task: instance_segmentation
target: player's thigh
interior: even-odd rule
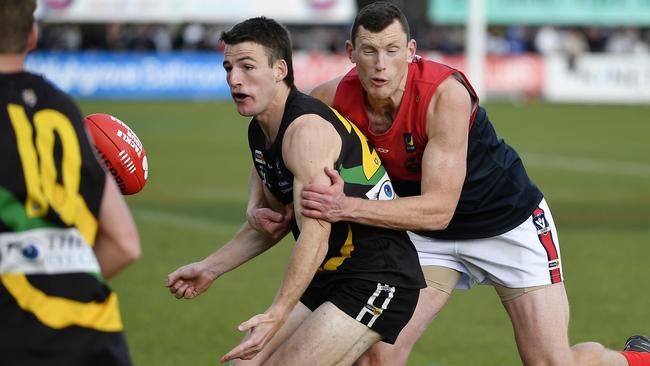
[[[266,365],[298,366],[305,365],[319,365],[319,366],[351,364],[367,349],[382,338],[380,334],[346,314],[330,302],[325,302],[306,318],[295,331],[273,354]]]
[[[567,296],[563,283],[556,283],[524,294],[513,299],[502,302],[511,319],[519,351],[525,364],[543,359],[552,364],[569,364],[571,356],[568,337],[569,307]]]
[[[281,328],[271,339],[265,346],[260,353],[255,356],[252,360],[236,360],[231,363],[231,365],[238,366],[251,366],[264,364],[286,339],[293,334],[300,325],[312,312],[305,306],[302,303],[298,302]]]

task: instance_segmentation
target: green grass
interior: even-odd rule
[[[280,282],[293,241],[286,240],[262,256],[217,280],[208,292],[195,300],[181,301],[172,297],[163,285],[166,275],[179,266],[202,258],[229,240],[244,221],[248,177],[251,167],[246,135],[248,121],[238,115],[230,103],[199,103],[163,102],[149,103],[83,102],[83,113],[100,112],[112,113],[127,122],[143,141],[149,158],[150,180],[144,191],[127,199],[139,227],[143,249],[143,258],[110,282],[120,297],[127,336],[136,365],[216,365],[220,357],[241,339],[236,325],[268,307]],[[632,333],[650,333],[650,277],[647,269],[650,256],[650,124],[650,106],[589,106],[534,104],[493,104],[486,107],[499,134],[521,153],[532,178],[545,193],[557,224],[561,243],[566,284],[572,311],[570,334],[572,343],[595,340],[618,350]],[[412,351],[409,364],[427,366],[496,366],[520,364],[509,320],[491,287],[480,286],[470,291],[457,291]]]

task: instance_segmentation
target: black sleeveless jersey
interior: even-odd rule
[[[105,183],[105,173],[98,161],[86,134],[79,110],[70,98],[39,76],[24,72],[0,75],[0,310],[3,319],[0,323],[0,350],[3,365],[131,365],[122,332],[122,324],[116,296],[105,283],[92,248],[98,228],[98,216]]]
[[[249,125],[249,144],[255,168],[264,184],[277,199],[286,204],[293,201],[293,174],[285,167],[282,155],[283,137],[289,125],[297,118],[306,114],[316,114],[332,124],[342,139],[342,147],[335,165],[345,183],[344,188],[345,195],[370,199],[393,199],[395,195],[390,181],[376,153],[356,126],[335,111],[319,101],[292,88],[286,102],[283,118],[275,141],[267,149],[265,136],[258,122],[254,118]],[[415,248],[405,232],[374,227],[348,222],[337,222],[332,225],[327,254],[312,283],[343,278],[358,278],[408,288],[424,288],[424,282]],[[294,238],[300,234],[294,229]]]

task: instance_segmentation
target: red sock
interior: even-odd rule
[[[650,366],[650,353],[644,352],[624,351],[620,353],[625,357],[627,361],[629,366]]]

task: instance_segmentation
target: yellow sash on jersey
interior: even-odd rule
[[[60,329],[74,325],[106,332],[114,332],[121,331],[123,327],[119,311],[117,295],[113,292],[103,303],[93,302],[81,302],[55,296],[49,296],[40,290],[31,285],[24,274],[13,273],[0,276],[1,282],[23,310],[33,313],[43,324],[51,328]]]

